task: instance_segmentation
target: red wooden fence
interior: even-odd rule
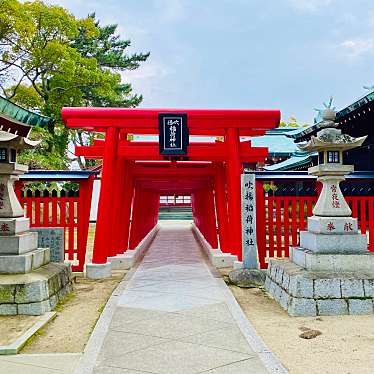
[[[17,186],[16,191],[21,204],[24,208],[26,216],[30,219],[30,227],[60,227],[64,228],[65,238],[65,260],[72,262],[72,271],[83,271],[85,262],[91,202],[93,179],[79,181],[79,191],[59,191],[53,190],[52,192],[44,191],[30,191],[27,187]]]
[[[317,196],[269,196],[264,193],[257,193],[257,238],[260,267],[266,269],[269,258],[283,258],[289,256],[289,250],[290,246],[297,246],[299,242],[299,232],[307,229],[307,218],[313,214],[312,210],[317,200]],[[358,219],[359,229],[362,234],[366,234],[368,238],[368,247],[369,251],[374,251],[374,196],[349,196],[345,198],[352,210],[352,216]],[[263,191],[261,183],[257,182],[258,188]]]

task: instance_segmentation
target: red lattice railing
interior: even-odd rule
[[[59,191],[53,190],[50,192],[46,190],[43,191],[37,190],[32,191],[26,187],[19,186],[16,191],[21,204],[24,208],[26,216],[30,219],[30,227],[59,227],[64,228],[65,237],[64,248],[65,260],[71,262],[73,271],[83,271],[85,262],[90,211],[92,191],[92,179],[79,182],[79,191],[69,191],[63,190]]]
[[[307,229],[307,217],[312,216],[312,210],[317,200],[317,196],[269,196],[265,195],[258,197],[257,204],[257,238],[259,258],[261,268],[266,268],[269,258],[283,258],[289,256],[289,250],[290,246],[297,246],[299,242],[299,232]],[[358,223],[360,232],[367,235],[368,239],[368,251],[374,251],[374,196],[347,196],[346,200],[351,208],[353,217],[358,218]]]

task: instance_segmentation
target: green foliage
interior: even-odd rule
[[[146,60],[149,54],[141,54],[127,55],[124,50],[130,45],[130,41],[122,41],[115,33],[118,25],[100,26],[94,15],[81,19],[77,19],[65,9],[59,6],[46,4],[40,1],[22,2],[15,0],[0,0],[0,86],[3,91],[3,95],[20,105],[54,118],[44,133],[38,133],[44,137],[43,145],[36,150],[25,152],[21,157],[32,168],[66,168],[68,164],[67,145],[70,139],[79,144],[79,138],[84,145],[87,138],[65,128],[61,121],[60,113],[63,106],[115,106],[130,107],[137,106],[143,98],[133,94],[131,85],[121,83],[120,71],[136,69],[140,63]]]
[[[53,143],[56,145],[62,140],[60,136],[55,136],[46,129],[40,128],[34,128],[31,135],[31,138],[36,139],[41,139],[42,141],[38,147],[32,149],[28,149],[19,154],[18,158],[18,162],[22,164],[26,164],[32,169],[66,169],[68,165],[66,157],[61,157],[61,153],[59,152],[59,148],[63,149],[63,145],[59,147],[58,146],[50,148],[50,144]]]
[[[78,35],[75,39],[73,46],[79,51],[81,55],[87,58],[94,57],[104,73],[108,70],[118,72],[128,70],[135,70],[149,57],[149,53],[143,54],[126,55],[126,50],[132,43],[128,40],[121,40],[116,33],[117,25],[111,25],[101,26],[99,22],[95,18],[95,13],[89,15],[89,19],[93,21],[98,30],[98,34],[96,38],[91,38],[87,36],[88,34],[85,27],[81,27]],[[96,88],[84,90],[85,99],[87,105],[100,106],[123,107],[134,107],[140,104],[142,100],[142,96],[132,94],[132,89],[130,84],[122,84],[120,80],[120,75],[118,74],[119,81],[114,85],[110,96],[106,93],[102,94]]]
[[[68,190],[78,191],[79,189],[79,183],[73,182],[66,182],[62,184],[61,188],[70,191]]]
[[[295,117],[291,117],[287,120],[289,121],[281,121],[279,125],[279,127],[293,127],[297,128],[302,127],[307,127],[310,125],[306,123],[303,124],[299,123]]]
[[[263,184],[263,188],[266,193],[270,191],[271,187],[270,188],[270,184]]]
[[[263,188],[266,193],[267,193],[271,190],[273,193],[277,191],[278,187],[275,184],[271,183],[270,184],[266,183],[264,185],[263,183]]]
[[[51,192],[53,190],[59,191],[61,188],[60,184],[57,182],[27,182],[24,187],[24,191],[29,190],[33,191],[33,192],[37,190],[42,191],[47,190]]]

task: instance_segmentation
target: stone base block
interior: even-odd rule
[[[211,251],[210,258],[210,259],[212,263],[216,268],[220,268],[233,267],[235,261],[236,263],[237,259],[237,256],[232,255],[228,253],[224,253],[219,250],[214,250],[216,251]]]
[[[25,232],[19,234],[7,236],[2,236],[0,242],[0,254],[10,255],[14,255],[23,254],[31,251],[37,249],[38,245],[38,234],[35,232]]]
[[[374,253],[369,252],[353,254],[336,254],[316,253],[301,247],[290,247],[290,260],[294,263],[308,270],[315,271],[349,272],[362,271],[374,271]]]
[[[230,272],[228,276],[230,283],[235,285],[239,287],[247,288],[251,288],[255,287],[264,286],[265,281],[266,277],[266,271],[258,269],[238,269]]]
[[[330,235],[339,234],[345,234],[343,235],[352,234],[358,234],[358,225],[357,218],[349,217],[331,217],[311,216],[313,217],[308,217],[307,222],[308,231],[313,233]]]
[[[108,261],[111,265],[111,270],[127,270],[134,266],[135,263],[142,257],[149,247],[156,235],[159,229],[159,225],[156,225],[138,245],[135,249],[129,249],[125,252],[116,256],[108,257]]]
[[[15,315],[20,314],[35,315],[39,315],[52,310],[56,305],[66,294],[72,290],[72,279],[70,266],[62,264],[49,263],[27,274],[0,275],[0,315]]]
[[[373,314],[374,290],[374,269],[370,271],[341,272],[325,271],[311,271],[299,266],[288,260],[270,260],[265,283],[265,288],[269,293],[290,315],[295,316],[339,315],[350,314]]]
[[[192,227],[196,238],[199,242],[202,248],[207,255],[213,266],[217,268],[233,267],[235,262],[239,261],[238,260],[237,256],[229,253],[224,253],[219,249],[212,248],[211,246],[205,238],[197,227],[193,223]]]
[[[128,250],[123,254],[121,254],[116,256],[108,257],[108,261],[111,263],[112,269],[113,270],[127,270],[131,268],[134,264],[136,259],[136,250]]]
[[[30,228],[30,219],[28,218],[22,217],[19,217],[15,218],[0,218],[0,236],[13,235],[14,235],[28,231]]]
[[[108,262],[104,264],[94,264],[92,263],[86,264],[86,277],[90,279],[98,279],[109,278],[111,277],[112,265],[110,262]]]
[[[0,274],[23,274],[28,273],[39,268],[44,265],[48,264],[50,261],[50,248],[39,248],[35,250],[24,254],[16,255],[0,255]]]
[[[243,262],[241,261],[234,261],[233,266],[234,270],[243,269]]]
[[[335,234],[328,235],[324,234],[319,234],[307,231],[302,231],[300,234],[300,247],[311,250],[316,253],[332,253],[336,254],[341,253],[360,253],[367,252],[367,239],[365,235],[359,234],[349,234],[345,235],[339,234],[335,235]]]

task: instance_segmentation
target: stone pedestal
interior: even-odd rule
[[[302,150],[319,152],[319,164],[308,169],[309,174],[318,176],[317,180],[323,184],[323,188],[313,211],[314,216],[308,218],[308,230],[300,233],[300,247],[290,248],[290,260],[270,260],[265,286],[268,291],[291,316],[303,316],[358,314],[373,314],[374,286],[374,254],[367,251],[367,236],[358,233],[357,219],[351,217],[351,211],[340,189],[339,183],[345,179],[345,175],[354,170],[353,165],[343,165],[343,152],[362,145],[367,137],[353,138],[341,132],[334,123],[335,112],[327,106],[322,117],[324,121],[320,124],[323,129],[317,133],[317,137],[312,136],[308,143],[299,145]]]
[[[26,274],[18,274],[0,275],[0,315],[15,315],[19,314],[36,315],[40,315],[52,310],[56,305],[59,300],[72,290],[71,273],[70,267],[63,264],[50,263]]]
[[[367,237],[358,233],[357,226],[357,219],[350,217],[323,217],[313,216],[308,218],[308,231],[300,232],[300,247],[290,247],[290,260],[270,260],[265,286],[266,290],[270,293],[291,316],[337,315],[352,314],[372,314],[374,297],[374,254],[367,251]]]
[[[38,248],[38,233],[30,231],[30,220],[24,217],[24,211],[14,191],[14,184],[20,175],[27,171],[29,167],[17,163],[17,155],[22,149],[33,148],[41,142],[28,139],[32,127],[9,119],[6,131],[0,129],[0,242],[0,315],[28,314],[33,315],[38,315],[52,310],[60,299],[72,288],[70,265],[50,263],[50,248]]]
[[[270,260],[269,266],[265,283],[265,288],[276,301],[292,316],[313,316],[359,314],[373,314],[374,290],[374,273],[373,269],[367,270],[343,271],[339,269],[335,271],[331,270],[317,270],[313,271],[297,265],[289,260]],[[362,259],[358,259],[366,255],[356,255],[356,266]]]
[[[29,219],[22,217],[0,218],[0,315],[13,315],[20,314],[39,315],[52,310],[61,298],[72,289],[70,265],[50,263],[50,248],[37,248],[38,237],[37,233],[30,231]]]
[[[308,218],[308,230],[300,232],[300,247],[304,248],[316,253],[332,253],[336,254],[341,253],[349,254],[358,253],[363,253],[367,252],[367,240],[366,236],[358,233],[358,228],[357,219],[350,217],[323,217],[313,216]]]
[[[38,248],[38,233],[30,231],[30,219],[23,217],[14,217],[12,213],[7,212],[11,217],[0,217],[0,315],[13,315],[20,314],[39,315],[52,310],[61,298],[72,289],[70,265],[50,263],[50,248]],[[16,201],[11,206],[18,211]]]

